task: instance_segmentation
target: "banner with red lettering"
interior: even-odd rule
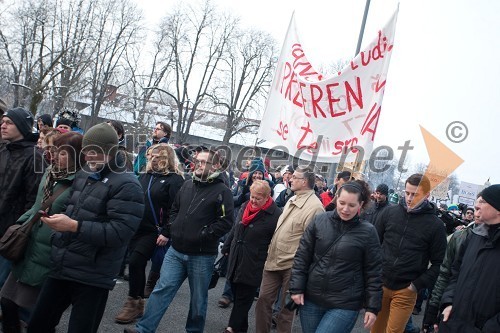
[[[306,57],[297,34],[294,17],[292,17],[280,56],[262,121],[259,130],[259,138],[278,146],[284,146],[290,154],[305,160],[315,160],[319,162],[339,162],[341,157],[347,161],[353,161],[357,152],[363,152],[366,160],[371,153],[381,111],[381,107],[393,45],[398,10],[396,10],[384,28],[380,30],[370,44],[363,50],[340,72],[327,78],[315,70]]]

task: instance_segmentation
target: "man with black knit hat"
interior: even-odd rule
[[[14,108],[6,111],[1,119],[1,136],[8,143],[0,145],[0,237],[3,235],[7,228],[14,224],[21,215],[31,208],[35,201],[40,180],[43,174],[42,159],[41,155],[35,147],[37,139],[32,133],[32,129],[34,121],[32,114],[23,108]],[[10,262],[0,256],[0,287],[1,287],[10,271]]]
[[[374,197],[375,201],[372,206],[365,211],[361,216],[361,218],[366,220],[373,224],[375,221],[379,213],[383,211],[389,204],[387,198],[389,193],[389,189],[387,185],[382,183],[378,185],[374,193]]]
[[[53,229],[51,261],[54,268],[43,285],[29,324],[28,332],[53,332],[65,310],[72,304],[68,332],[97,332],[101,320],[104,312],[109,291],[114,287],[127,246],[139,225],[143,216],[144,204],[143,193],[140,184],[134,175],[126,172],[123,162],[118,160],[123,155],[117,154],[118,138],[115,130],[105,123],[92,126],[83,137],[83,150],[87,164],[78,172],[72,186],[72,193],[64,214],[56,214],[40,219]]]
[[[500,184],[495,184],[484,189],[476,205],[476,213],[483,224],[476,227],[462,245],[452,267],[451,280],[442,297],[441,304],[443,319],[439,327],[439,332],[500,332],[500,289],[497,284],[500,279]]]
[[[72,131],[72,128],[76,125],[74,121],[70,119],[64,118],[60,118],[56,120],[55,128],[62,129],[64,129],[68,131]]]

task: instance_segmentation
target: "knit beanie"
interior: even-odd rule
[[[289,172],[293,174],[294,170],[292,166],[288,165],[285,165],[282,169],[281,167],[280,173],[282,177],[283,177],[286,172]]]
[[[258,158],[256,158],[251,161],[250,169],[249,167],[249,171],[252,175],[255,171],[259,171],[263,174],[267,173],[262,159]]]
[[[83,142],[82,144],[83,150],[89,150],[94,149],[97,153],[101,152],[105,154],[114,156],[117,150],[118,146],[118,137],[116,132],[113,127],[105,123],[101,123],[92,127],[87,131],[83,137]]]
[[[72,128],[75,124],[75,122],[69,119],[65,118],[58,118],[56,122],[56,127],[60,125],[66,125]]]
[[[11,119],[14,123],[19,131],[23,136],[25,138],[32,133],[33,123],[34,125],[34,119],[32,114],[28,111],[20,107],[16,107],[18,108],[9,109],[3,116]]]
[[[484,189],[481,193],[482,198],[489,204],[497,210],[500,211],[500,184],[496,184],[488,187]]]
[[[379,184],[376,189],[376,192],[378,192],[384,195],[388,196],[389,193],[389,189],[387,185],[385,184]]]

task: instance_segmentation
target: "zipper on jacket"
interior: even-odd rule
[[[406,220],[405,227],[403,231],[402,238],[401,236],[400,242],[398,248],[398,252],[396,257],[393,263],[393,267],[395,267],[397,262],[398,262],[401,252],[401,247],[407,231],[409,220],[409,215],[406,211]]]

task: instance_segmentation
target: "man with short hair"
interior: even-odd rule
[[[138,176],[140,172],[144,172],[147,160],[146,157],[146,152],[148,148],[155,144],[162,143],[168,143],[172,133],[172,127],[165,122],[160,121],[156,122],[156,123],[152,133],[152,140],[147,140],[145,145],[141,147],[136,158],[134,162],[134,171]]]
[[[443,320],[439,327],[439,332],[500,332],[500,290],[497,285],[500,277],[500,184],[496,184],[488,187],[483,190],[477,204],[477,212],[479,219],[483,224],[473,229],[471,234],[464,242],[452,267],[451,280],[441,299],[441,305]]]
[[[334,181],[334,183],[328,190],[321,194],[321,199],[322,203],[325,208],[332,202],[334,198],[338,188],[339,188],[345,183],[351,180],[352,179],[352,175],[350,171],[345,170],[337,174],[337,176]]]
[[[193,174],[193,180],[184,182],[176,197],[171,210],[170,224],[167,229],[170,236],[171,244],[165,256],[161,270],[160,277],[149,299],[143,316],[134,329],[126,327],[125,332],[133,332],[148,333],[155,332],[162,318],[185,279],[188,278],[191,292],[190,299],[190,308],[186,324],[186,332],[193,333],[200,333],[204,331],[208,299],[208,289],[218,251],[219,239],[229,231],[233,225],[234,218],[233,207],[233,197],[230,189],[226,186],[220,173],[221,163],[218,153],[205,148],[198,152],[193,160],[195,167]]]
[[[143,189],[134,175],[126,172],[122,162],[118,160],[121,155],[117,154],[118,138],[115,130],[105,123],[91,127],[83,137],[82,150],[85,156],[86,166],[76,174],[65,213],[42,217],[41,221],[53,229],[51,260],[53,268],[42,287],[28,326],[28,332],[54,332],[64,311],[72,304],[68,332],[97,332],[101,320],[105,309],[109,292],[115,285],[123,257],[129,242],[142,220],[144,205]]]
[[[467,207],[464,213],[463,214],[463,219],[465,224],[468,224],[474,221],[474,208],[472,207]]]
[[[291,332],[295,312],[290,311],[284,307],[286,293],[289,288],[289,283],[294,256],[299,244],[300,239],[307,226],[315,215],[324,211],[321,202],[314,193],[315,175],[311,169],[299,166],[294,172],[291,178],[291,189],[295,194],[286,204],[277,224],[273,237],[269,246],[268,255],[265,265],[258,299],[255,309],[256,333],[269,333],[272,323],[272,308],[281,287],[281,294],[280,298],[281,308],[276,320],[278,333],[287,333]]]
[[[0,146],[0,238],[4,234],[7,229],[15,223],[20,216],[32,207],[35,201],[39,184],[43,174],[42,157],[40,153],[36,148],[37,137],[32,134],[34,119],[30,112],[22,108],[14,108],[6,111],[1,118],[1,136],[5,143]],[[10,262],[4,258],[0,256],[0,289],[5,281],[10,271]]]
[[[413,174],[405,181],[405,200],[399,204],[387,207],[376,217],[375,224],[381,243],[383,254],[383,291],[382,308],[371,331],[373,333],[403,332],[415,306],[418,291],[425,288],[432,288],[439,273],[439,268],[444,258],[446,247],[446,233],[443,223],[436,215],[435,205],[427,200],[430,193],[430,181],[421,174]]]

